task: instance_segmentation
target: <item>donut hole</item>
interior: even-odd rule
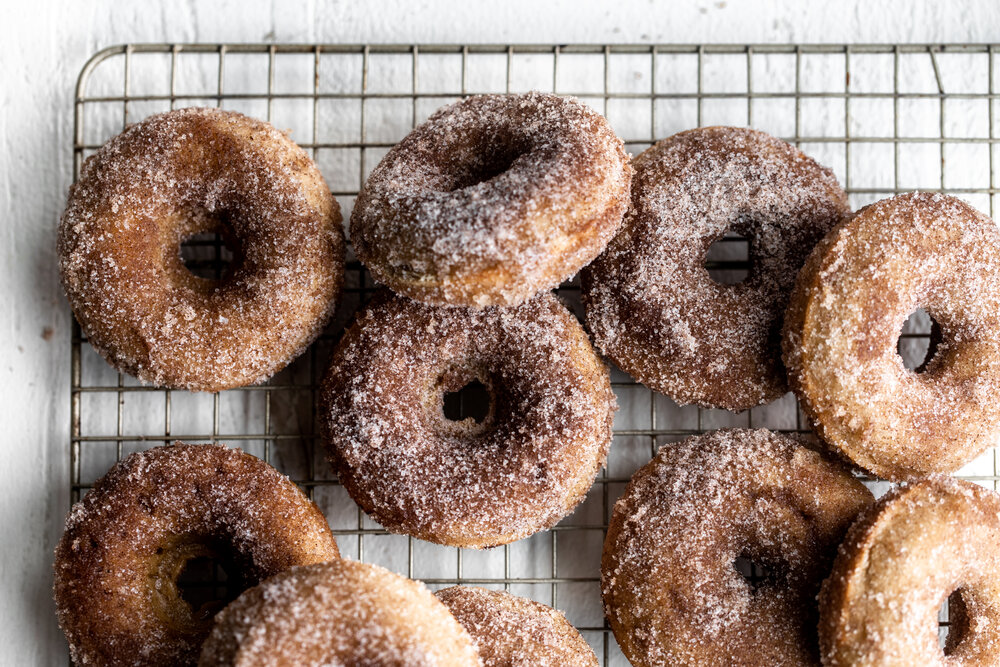
[[[476,378],[458,390],[445,393],[443,399],[443,410],[445,418],[451,421],[460,422],[471,418],[476,424],[481,424],[490,412],[491,402],[491,396],[485,385]]]
[[[186,559],[176,579],[176,584],[179,597],[190,606],[193,619],[197,622],[209,621],[215,614],[240,595],[246,587],[235,574],[240,571],[233,559],[218,555],[215,549],[204,549],[202,554]]]
[[[484,146],[482,150],[473,153],[473,159],[466,163],[458,165],[455,169],[453,181],[449,191],[454,192],[489,181],[507,172],[518,158],[528,152],[527,147],[514,142],[498,142],[499,145]]]
[[[180,245],[180,256],[182,264],[193,275],[199,278],[217,281],[224,279],[233,270],[236,253],[235,243],[230,240],[228,235],[218,232],[202,232],[186,237]]]
[[[736,558],[733,563],[733,567],[740,576],[745,582],[752,592],[757,590],[763,586],[772,579],[772,572],[758,559],[753,558],[750,554],[744,553]]]
[[[966,603],[961,589],[957,589],[945,597],[938,611],[938,641],[939,647],[945,656],[954,655],[968,634],[968,627],[962,620],[966,613]]]
[[[723,285],[735,285],[746,281],[750,274],[751,267],[750,248],[750,237],[731,230],[710,245],[705,256],[704,267],[713,281]]]
[[[432,394],[431,401],[436,401],[437,409],[431,408],[432,412],[438,416],[434,420],[439,435],[443,437],[454,437],[470,443],[477,442],[491,432],[496,421],[497,400],[492,375],[485,366],[460,362],[444,370],[431,389]]]
[[[897,343],[897,354],[901,357],[903,365],[909,371],[920,374],[926,371],[936,353],[941,334],[940,326],[927,310],[918,307],[903,323]]]

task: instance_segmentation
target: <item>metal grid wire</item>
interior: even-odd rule
[[[187,106],[217,106],[241,111],[286,129],[316,160],[347,218],[360,183],[392,144],[439,106],[473,93],[545,90],[575,95],[607,116],[633,154],[679,129],[716,124],[752,126],[785,138],[833,169],[856,207],[908,189],[949,192],[995,216],[996,45],[654,46],[605,45],[521,46],[139,44],[118,46],[98,52],[82,69],[75,98],[74,176],[84,159],[125,126],[155,112]],[[75,325],[72,341],[71,497],[76,502],[111,465],[127,453],[175,441],[228,443],[260,456],[292,477],[324,509],[345,556],[380,564],[439,588],[458,583],[504,588],[563,609],[595,649],[603,665],[627,665],[604,623],[599,594],[599,558],[609,511],[633,471],[645,463],[662,443],[723,426],[764,426],[786,432],[808,431],[792,396],[740,414],[678,406],[613,369],[612,380],[620,405],[609,462],[581,507],[551,531],[508,546],[482,552],[442,547],[387,533],[353,504],[328,468],[315,435],[315,389],[341,329],[373,287],[363,268],[350,256],[344,295],[333,325],[308,352],[265,385],[205,395],[146,387],[106,366]],[[735,237],[713,248],[708,266],[720,280],[737,279],[746,268],[746,243]],[[198,237],[183,251],[192,271],[221,274],[226,252],[218,238]],[[927,314],[909,319],[900,340],[900,352],[913,367],[927,348]],[[963,469],[962,476],[995,489],[998,478],[995,450]],[[571,282],[558,290],[580,314],[577,285]],[[879,493],[886,483],[866,480]]]

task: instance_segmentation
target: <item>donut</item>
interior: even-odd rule
[[[819,664],[816,595],[836,554],[837,546],[855,517],[874,502],[870,493],[845,467],[782,435],[765,430],[733,429],[713,432],[664,445],[654,459],[634,474],[622,497],[615,504],[602,556],[602,590],[606,616],[622,651],[635,667],[670,666],[798,666]],[[736,569],[737,558],[747,559],[764,567],[764,577],[758,582],[746,581]]]
[[[791,384],[818,434],[836,451],[877,476],[898,480],[955,470],[997,442],[1000,432],[1000,233],[992,221],[958,199],[940,194],[910,193],[868,205],[829,234],[809,258],[798,279],[785,321],[783,352]],[[932,358],[917,373],[906,369],[896,347],[904,320],[920,306],[939,324],[939,340]]]
[[[248,590],[218,614],[216,625],[205,643],[198,664],[202,667],[269,667],[275,665],[315,667],[478,667],[480,663],[471,637],[432,593],[422,584],[373,565],[346,560],[337,560],[325,563],[291,568]]]
[[[270,125],[227,110],[189,108],[155,115],[126,129],[85,161],[79,181],[73,186],[59,226],[58,247],[61,280],[74,313],[90,344],[115,368],[156,386],[212,392],[262,382],[284,367],[316,338],[333,312],[343,279],[344,242],[339,209],[315,165],[303,150]],[[235,255],[226,274],[219,280],[197,277],[185,268],[179,246],[195,234],[218,232]]]
[[[177,444],[133,454],[116,464],[71,511],[55,554],[55,597],[59,622],[69,642],[71,656],[76,664],[165,666],[194,664],[219,603],[207,603],[196,608],[182,597],[177,579],[193,559],[213,559],[225,568],[230,599],[243,589],[292,566],[336,559],[339,551],[324,516],[289,479],[259,459],[235,449],[210,445]]]
[[[599,663],[593,651],[577,630],[568,622],[562,613],[543,604],[507,593],[475,587],[455,586],[435,593],[472,637],[485,667],[598,667]]]
[[[796,274],[815,244],[849,212],[847,197],[832,173],[787,143],[761,132],[742,128],[710,127],[681,132],[652,146],[636,158],[631,208],[620,231],[604,253],[581,274],[587,323],[601,352],[640,382],[680,403],[738,411],[771,402],[788,391],[780,354],[781,323]],[[729,286],[714,281],[704,266],[710,245],[732,231],[748,238],[750,270],[745,281]]]
[[[1000,665],[1000,496],[972,483],[937,475],[898,487],[884,496],[851,527],[820,593],[820,637],[823,662],[830,667],[875,665],[884,666]],[[950,599],[951,627],[944,650],[938,642],[938,611],[945,599]]]
[[[517,305],[542,290],[553,288],[596,257],[618,230],[628,203],[631,169],[623,144],[600,114],[573,98],[534,92],[525,94],[474,96],[440,109],[388,152],[363,185],[351,214],[351,239],[355,252],[377,281],[408,297],[433,305],[471,306]]]
[[[444,545],[483,548],[512,542],[554,525],[584,498],[608,454],[615,403],[608,372],[575,317],[549,292],[516,307],[446,308],[426,305],[383,291],[366,306],[338,344],[321,387],[320,423],[330,461],[353,500],[385,528]],[[483,419],[450,420],[443,412],[444,396],[477,381],[486,389],[490,405]]]

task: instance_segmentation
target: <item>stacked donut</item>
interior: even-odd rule
[[[580,102],[550,94],[476,96],[439,110],[390,150],[362,187],[351,217],[351,237],[355,251],[376,279],[388,286],[359,313],[335,350],[321,393],[324,438],[340,479],[356,502],[385,527],[446,545],[481,548],[505,544],[553,526],[582,501],[608,456],[615,403],[608,371],[572,313],[549,292],[597,256],[620,227],[627,205],[632,170],[622,144],[604,118]],[[488,409],[480,418],[448,419],[443,410],[445,396],[477,381],[488,395]]]
[[[551,528],[582,501],[608,457],[615,403],[607,367],[570,310],[549,291],[580,271],[586,322],[600,351],[635,379],[681,403],[741,412],[794,391],[815,427],[815,440],[750,429],[719,431],[668,444],[634,475],[610,518],[601,568],[606,617],[628,661],[644,665],[1000,664],[1000,498],[947,475],[996,442],[1000,429],[1000,235],[993,222],[954,198],[914,193],[879,202],[853,214],[833,173],[786,143],[755,130],[715,127],[682,132],[651,147],[632,162],[605,119],[574,99],[532,93],[472,97],[439,110],[390,151],[362,186],[349,221],[354,252],[382,286],[339,339],[320,389],[320,425],[329,460],[352,499],[386,529],[444,545],[487,549]],[[71,512],[56,558],[56,600],[74,659],[81,664],[592,665],[598,660],[577,631],[556,610],[503,593],[458,587],[438,592],[377,567],[342,560],[324,517],[293,483],[262,461],[229,448],[178,444],[132,455],[117,464]],[[155,116],[127,129],[87,161],[59,226],[60,269],[70,303],[89,341],[114,367],[160,386],[209,392],[264,381],[301,353],[325,329],[343,283],[344,243],[339,209],[307,154],[271,126],[228,111],[188,109]],[[202,232],[218,232],[235,254],[228,272],[215,280],[186,271],[178,251],[181,241]],[[182,597],[177,579],[199,557],[227,564],[225,599],[197,607]],[[730,232],[748,238],[749,272],[739,284],[720,284],[704,268],[709,247]],[[904,319],[921,306],[936,322],[929,361],[912,372],[905,367],[895,348]],[[447,397],[472,383],[486,396],[481,414],[452,418]],[[877,503],[849,466],[902,484]],[[939,649],[934,615],[948,597],[954,630]]]

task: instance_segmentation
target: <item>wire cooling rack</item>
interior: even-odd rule
[[[689,127],[718,124],[755,127],[786,139],[834,170],[856,207],[902,191],[917,189],[950,192],[994,217],[997,194],[996,45],[653,46],[607,45],[496,46],[207,44],[138,44],[112,47],[96,54],[81,71],[75,98],[74,168],[126,125],[157,112],[187,106],[219,106],[271,121],[314,156],[347,218],[360,183],[389,148],[438,107],[472,93],[541,90],[574,95],[606,115],[634,155],[659,139]],[[786,432],[808,431],[792,396],[740,414],[678,406],[613,369],[613,385],[620,404],[609,462],[582,506],[551,531],[495,550],[473,551],[442,547],[385,532],[354,505],[325,463],[315,432],[315,388],[338,334],[373,286],[363,268],[350,256],[344,295],[332,326],[308,352],[265,385],[205,395],[146,387],[106,366],[74,325],[71,379],[71,496],[75,502],[123,454],[175,441],[227,443],[258,455],[291,476],[325,511],[345,556],[382,565],[438,588],[462,582],[506,589],[561,608],[594,648],[603,665],[628,665],[603,621],[599,588],[600,552],[609,511],[633,471],[648,461],[661,444],[703,431],[728,426],[764,426]],[[182,252],[192,272],[219,276],[227,256],[219,239],[201,236],[186,244]],[[721,282],[745,276],[746,244],[734,237],[712,248],[707,266]],[[911,368],[923,359],[930,323],[920,311],[906,322],[899,350]],[[961,475],[994,489],[998,480],[996,453],[992,450],[962,470]],[[579,314],[578,287],[572,282],[558,290]],[[878,494],[886,484],[865,480]]]

